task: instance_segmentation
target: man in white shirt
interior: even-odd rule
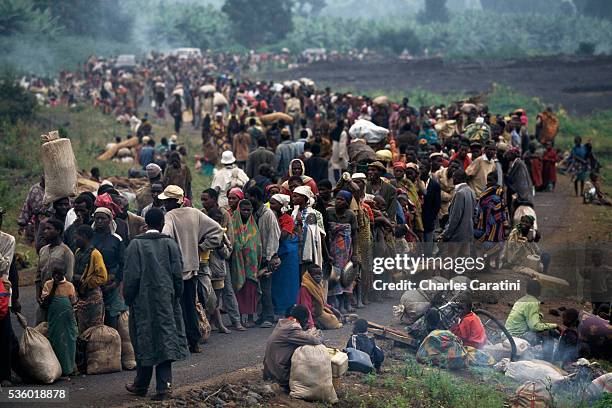
[[[211,187],[219,192],[219,198],[218,202],[220,207],[225,207],[228,205],[227,198],[227,193],[230,189],[235,187],[242,188],[248,182],[249,178],[246,173],[235,164],[236,160],[232,151],[224,151],[222,154],[221,163],[225,166],[216,172],[211,183]]]

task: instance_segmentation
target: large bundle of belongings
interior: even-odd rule
[[[78,338],[77,343],[77,365],[80,372],[85,372],[88,374],[100,374],[121,371],[122,367],[122,340],[119,333],[113,328],[103,325],[99,325],[91,327],[83,332]]]
[[[77,179],[76,160],[72,148],[70,140],[66,138],[59,138],[59,131],[53,131],[41,136],[42,141],[41,154],[45,178],[45,192],[43,200],[44,204],[49,204],[61,198],[70,197],[76,195]]]
[[[290,383],[289,384],[291,397],[311,401],[316,401],[333,404],[337,402],[338,400],[333,383],[332,358],[325,345],[305,345],[296,349],[291,359]]]
[[[371,122],[363,119],[359,119],[351,126],[349,130],[349,134],[352,139],[364,139],[367,144],[374,145],[378,144],[387,138],[389,131],[388,129],[378,126]]]
[[[25,374],[34,381],[47,384],[51,384],[61,377],[62,373],[62,368],[59,361],[54,352],[50,342],[46,337],[34,328],[28,327],[25,317],[17,312],[17,318],[24,331],[19,343],[19,354],[21,366]]]

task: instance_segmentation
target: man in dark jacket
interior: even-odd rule
[[[125,302],[130,307],[130,317],[129,322],[131,339],[134,349],[137,366],[136,378],[132,384],[125,385],[128,391],[137,395],[143,396],[147,393],[154,366],[156,373],[156,395],[152,398],[159,401],[171,395],[172,372],[171,367],[172,362],[185,359],[189,355],[180,302],[183,289],[182,268],[182,257],[177,243],[170,237],[160,233],[164,224],[164,213],[155,207],[147,212],[145,220],[148,228],[147,232],[136,237],[127,248],[123,291]]]
[[[271,151],[267,149],[267,143],[266,138],[262,137],[257,140],[258,148],[249,154],[246,165],[246,172],[249,178],[254,178],[258,173],[261,164],[266,164],[270,165],[275,170],[277,166],[277,158],[275,154]]]
[[[420,169],[420,175],[421,179],[425,184],[425,194],[422,209],[422,215],[424,234],[424,243],[425,255],[431,255],[433,251],[434,233],[436,226],[436,222],[441,206],[441,188],[439,183],[431,176],[430,169],[430,163],[423,159]]]
[[[459,169],[454,172],[452,177],[455,188],[453,197],[449,207],[449,218],[446,227],[438,239],[448,243],[447,253],[451,256],[464,256],[469,255],[469,248],[474,236],[473,229],[473,219],[476,202],[475,194],[467,184],[467,176],[464,170]]]
[[[509,168],[506,177],[508,200],[508,208],[511,210],[510,219],[513,219],[514,213],[517,207],[525,205],[533,207],[533,184],[529,172],[525,163],[520,157],[520,152],[516,149],[513,148],[506,153],[505,156],[509,164]],[[514,194],[516,194],[516,199],[512,199]]]

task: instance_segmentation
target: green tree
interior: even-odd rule
[[[245,46],[252,48],[263,45],[276,43],[284,39],[293,29],[292,10],[293,0],[269,0],[263,1],[241,0],[226,0],[221,10],[229,17],[233,37],[237,41]]]
[[[567,10],[567,5],[563,4],[568,2],[564,0],[515,0],[511,1],[503,0],[480,0],[482,8],[487,11],[491,11],[507,13],[525,12],[530,13],[554,14],[562,10]]]
[[[304,17],[318,17],[327,4],[326,0],[296,0],[296,12]]]
[[[229,23],[227,16],[210,5],[177,4],[169,7],[163,6],[147,33],[157,42],[177,45],[195,47],[203,49],[225,47],[229,46],[228,41],[229,33],[227,27]]]
[[[449,12],[446,3],[447,0],[425,0],[425,6],[423,10],[419,13],[419,18],[424,22],[429,22],[433,21],[440,22],[448,22],[450,18]]]
[[[66,30],[70,34],[81,36],[88,36],[100,38],[107,38],[119,41],[125,42],[129,41],[132,32],[133,18],[128,14],[125,11],[120,0],[107,0],[101,1],[79,0],[33,0],[36,10],[49,12]]]
[[[46,10],[41,10],[37,9],[32,1],[28,0],[2,0],[0,3],[0,36],[9,36],[19,34],[50,35],[58,33],[61,29],[57,23],[57,20]]]
[[[8,73],[4,73],[0,79],[0,123],[7,122],[14,124],[19,120],[24,119],[28,119],[33,116],[36,106],[36,100],[33,94],[29,92],[20,86],[15,75]]]
[[[612,1],[608,0],[574,0],[574,3],[579,13],[589,16],[593,17],[600,18],[612,19]]]

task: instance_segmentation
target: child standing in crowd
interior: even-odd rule
[[[41,307],[47,310],[48,332],[48,337],[54,351],[61,365],[63,375],[66,376],[73,374],[75,370],[75,366],[77,327],[73,307],[76,302],[76,292],[74,286],[66,280],[62,267],[54,267],[52,274],[52,279],[46,281],[43,287],[41,299]]]

